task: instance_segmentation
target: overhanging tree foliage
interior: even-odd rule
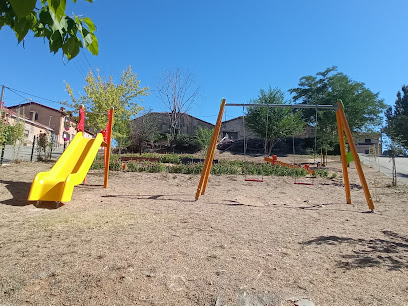
[[[245,119],[246,126],[261,138],[266,139],[265,153],[271,154],[272,149],[279,140],[294,135],[298,135],[303,132],[305,122],[302,120],[300,112],[295,113],[289,108],[248,107],[248,110]],[[258,104],[286,104],[289,102],[285,101],[283,92],[278,88],[273,89],[269,88],[268,90],[261,90],[258,98],[251,101],[251,103]]]
[[[95,132],[105,128],[108,119],[105,113],[109,110],[112,105],[115,109],[113,132],[113,138],[116,140],[119,150],[126,147],[130,144],[129,136],[130,132],[130,119],[136,115],[143,108],[136,102],[142,96],[148,95],[149,87],[140,88],[140,80],[137,79],[137,74],[132,72],[130,65],[123,73],[119,84],[115,84],[111,76],[106,82],[100,75],[98,70],[95,78],[92,69],[85,79],[87,84],[84,88],[85,94],[76,99],[70,84],[66,84],[66,89],[73,102],[63,102],[61,103],[77,111],[81,105],[84,105],[87,112],[86,125]],[[94,114],[90,112],[99,113],[103,114]]]
[[[333,66],[322,72],[318,72],[315,76],[304,76],[299,81],[298,87],[289,90],[290,93],[294,94],[293,101],[299,101],[303,104],[316,105],[333,105],[340,99],[343,101],[345,112],[350,128],[353,133],[370,133],[378,130],[381,125],[381,119],[380,115],[385,108],[384,100],[379,99],[379,93],[374,93],[365,87],[364,83],[351,80],[348,76],[337,71],[337,67]],[[330,148],[333,144],[338,142],[335,111],[318,110],[318,122],[317,129],[319,142],[322,147]],[[307,122],[315,124],[315,110],[304,111]]]
[[[8,26],[14,31],[19,43],[23,41],[29,31],[33,32],[35,37],[41,37],[46,38],[49,42],[49,47],[50,51],[56,53],[61,49],[63,53],[69,60],[77,56],[81,48],[87,48],[93,55],[97,55],[99,51],[98,41],[94,33],[96,29],[95,25],[89,17],[82,17],[75,15],[71,17],[67,16],[65,12],[66,8],[66,0],[43,0],[39,1],[33,0],[0,0],[0,29],[4,26]],[[85,0],[92,3],[94,0]],[[75,4],[77,0],[72,0]],[[82,37],[82,40],[78,37]]]
[[[402,88],[402,93],[398,90],[397,97],[394,107],[390,107],[386,110],[385,114],[386,120],[386,126],[385,130],[386,134],[390,137],[394,144],[398,144],[402,145],[406,149],[408,149],[408,86],[403,85]]]

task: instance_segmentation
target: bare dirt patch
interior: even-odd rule
[[[364,166],[366,176],[376,205],[375,215],[369,212],[355,169],[351,169],[352,197],[353,205],[346,205],[338,157],[329,160],[330,178],[316,178],[313,185],[295,185],[292,177],[264,177],[264,183],[245,182],[242,176],[211,176],[206,194],[194,202],[199,176],[160,173],[156,174],[111,172],[108,189],[102,189],[103,173],[95,170],[88,175],[88,186],[76,186],[72,201],[58,208],[50,203],[37,208],[26,201],[31,182],[37,172],[47,170],[53,165],[37,163],[0,167],[0,305],[282,305],[294,305],[296,299],[310,299],[317,305],[407,305],[408,281],[408,202],[406,185],[395,188],[387,187],[391,180]],[[233,158],[226,155],[218,155],[217,158]]]

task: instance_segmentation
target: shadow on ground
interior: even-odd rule
[[[338,268],[349,269],[354,269],[372,267],[384,267],[390,270],[399,271],[403,269],[408,269],[408,238],[402,236],[392,231],[383,231],[382,233],[385,235],[386,239],[372,239],[368,240],[364,239],[356,239],[344,237],[332,236],[320,236],[315,239],[303,242],[300,244],[307,245],[324,245],[339,246],[347,244],[353,246],[352,254],[347,254],[341,255],[342,259],[337,261]]]
[[[9,205],[14,206],[25,206],[30,204],[27,200],[31,185],[31,183],[26,182],[22,182],[10,181],[0,180],[0,184],[4,184],[7,189],[11,194],[12,198],[6,200],[0,201],[1,204]]]

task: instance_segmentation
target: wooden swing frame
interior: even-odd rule
[[[198,200],[200,195],[204,195],[206,190],[214,156],[217,142],[221,127],[222,119],[224,112],[226,106],[255,107],[279,107],[302,108],[331,109],[336,111],[336,118],[338,130],[342,167],[346,198],[347,204],[351,204],[350,184],[349,180],[347,162],[346,157],[345,136],[348,141],[353,157],[359,177],[369,209],[374,213],[374,206],[368,186],[355,145],[350,128],[347,121],[344,111],[343,103],[340,99],[336,105],[313,105],[299,104],[295,105],[283,104],[227,104],[225,99],[222,99],[217,120],[208,149],[204,165],[194,199]]]

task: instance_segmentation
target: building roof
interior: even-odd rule
[[[245,116],[238,116],[240,117],[236,117],[225,121],[222,121],[222,123],[226,123],[240,119],[241,119]]]
[[[20,107],[31,105],[35,105],[49,109],[62,114],[65,115],[65,111],[59,110],[42,104],[32,101],[30,102],[7,107],[10,109],[14,109]]]
[[[214,124],[208,122],[191,115],[190,115],[186,113],[181,113],[182,115],[190,117],[195,119],[203,123],[210,125],[215,126]],[[148,113],[143,115],[132,120],[135,120],[142,117],[147,115],[150,114],[156,114],[169,115],[172,113],[168,112],[150,112]]]
[[[53,129],[49,127],[38,122],[33,121],[28,119],[27,117],[23,116],[17,116],[17,113],[16,113],[9,109],[5,107],[3,107],[3,111],[4,111],[10,116],[15,118],[19,117],[27,123],[50,131],[53,131]]]

